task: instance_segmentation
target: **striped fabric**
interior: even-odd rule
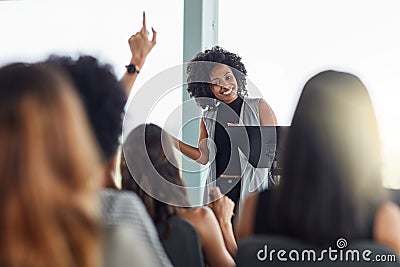
[[[137,234],[138,243],[141,247],[137,247],[138,251],[147,251],[151,256],[148,260],[149,266],[172,266],[172,265],[161,244],[155,227],[142,202],[136,194],[132,192],[115,190],[113,189],[105,189],[100,192],[100,197],[102,208],[102,212],[101,217],[105,227],[113,227],[120,226],[125,228],[130,226]],[[131,266],[135,266],[133,262]],[[131,249],[134,250],[133,246]]]

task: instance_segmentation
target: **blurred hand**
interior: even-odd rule
[[[141,30],[135,34],[130,37],[128,41],[132,56],[131,63],[135,65],[140,68],[142,67],[147,56],[152,49],[156,43],[157,32],[152,28],[153,37],[150,41],[148,37],[149,33],[146,27],[146,19],[145,12],[143,12],[143,24]]]
[[[207,205],[211,208],[219,222],[230,223],[231,223],[231,219],[234,214],[234,212],[233,214],[235,204],[234,203],[229,197],[222,195],[219,188],[220,187],[210,188],[210,195],[216,200]]]

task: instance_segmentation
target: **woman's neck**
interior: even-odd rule
[[[235,101],[236,99],[237,101],[238,96],[237,94],[234,98],[226,101],[222,101],[223,103],[228,104],[229,104]]]

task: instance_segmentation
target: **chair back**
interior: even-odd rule
[[[165,250],[170,259],[172,263],[175,267],[188,267],[186,266],[203,267],[204,265],[204,261],[200,241],[197,232],[193,226],[187,221],[177,216],[173,216],[168,221],[169,225],[163,224],[158,224],[157,227],[162,237],[167,233],[167,237],[166,240],[161,240]]]

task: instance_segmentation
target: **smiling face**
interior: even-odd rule
[[[230,67],[226,65],[222,64],[217,64],[214,68],[210,74],[211,90],[215,97],[219,100],[227,104],[232,102],[239,96],[237,95],[238,89],[238,85],[235,77]]]

